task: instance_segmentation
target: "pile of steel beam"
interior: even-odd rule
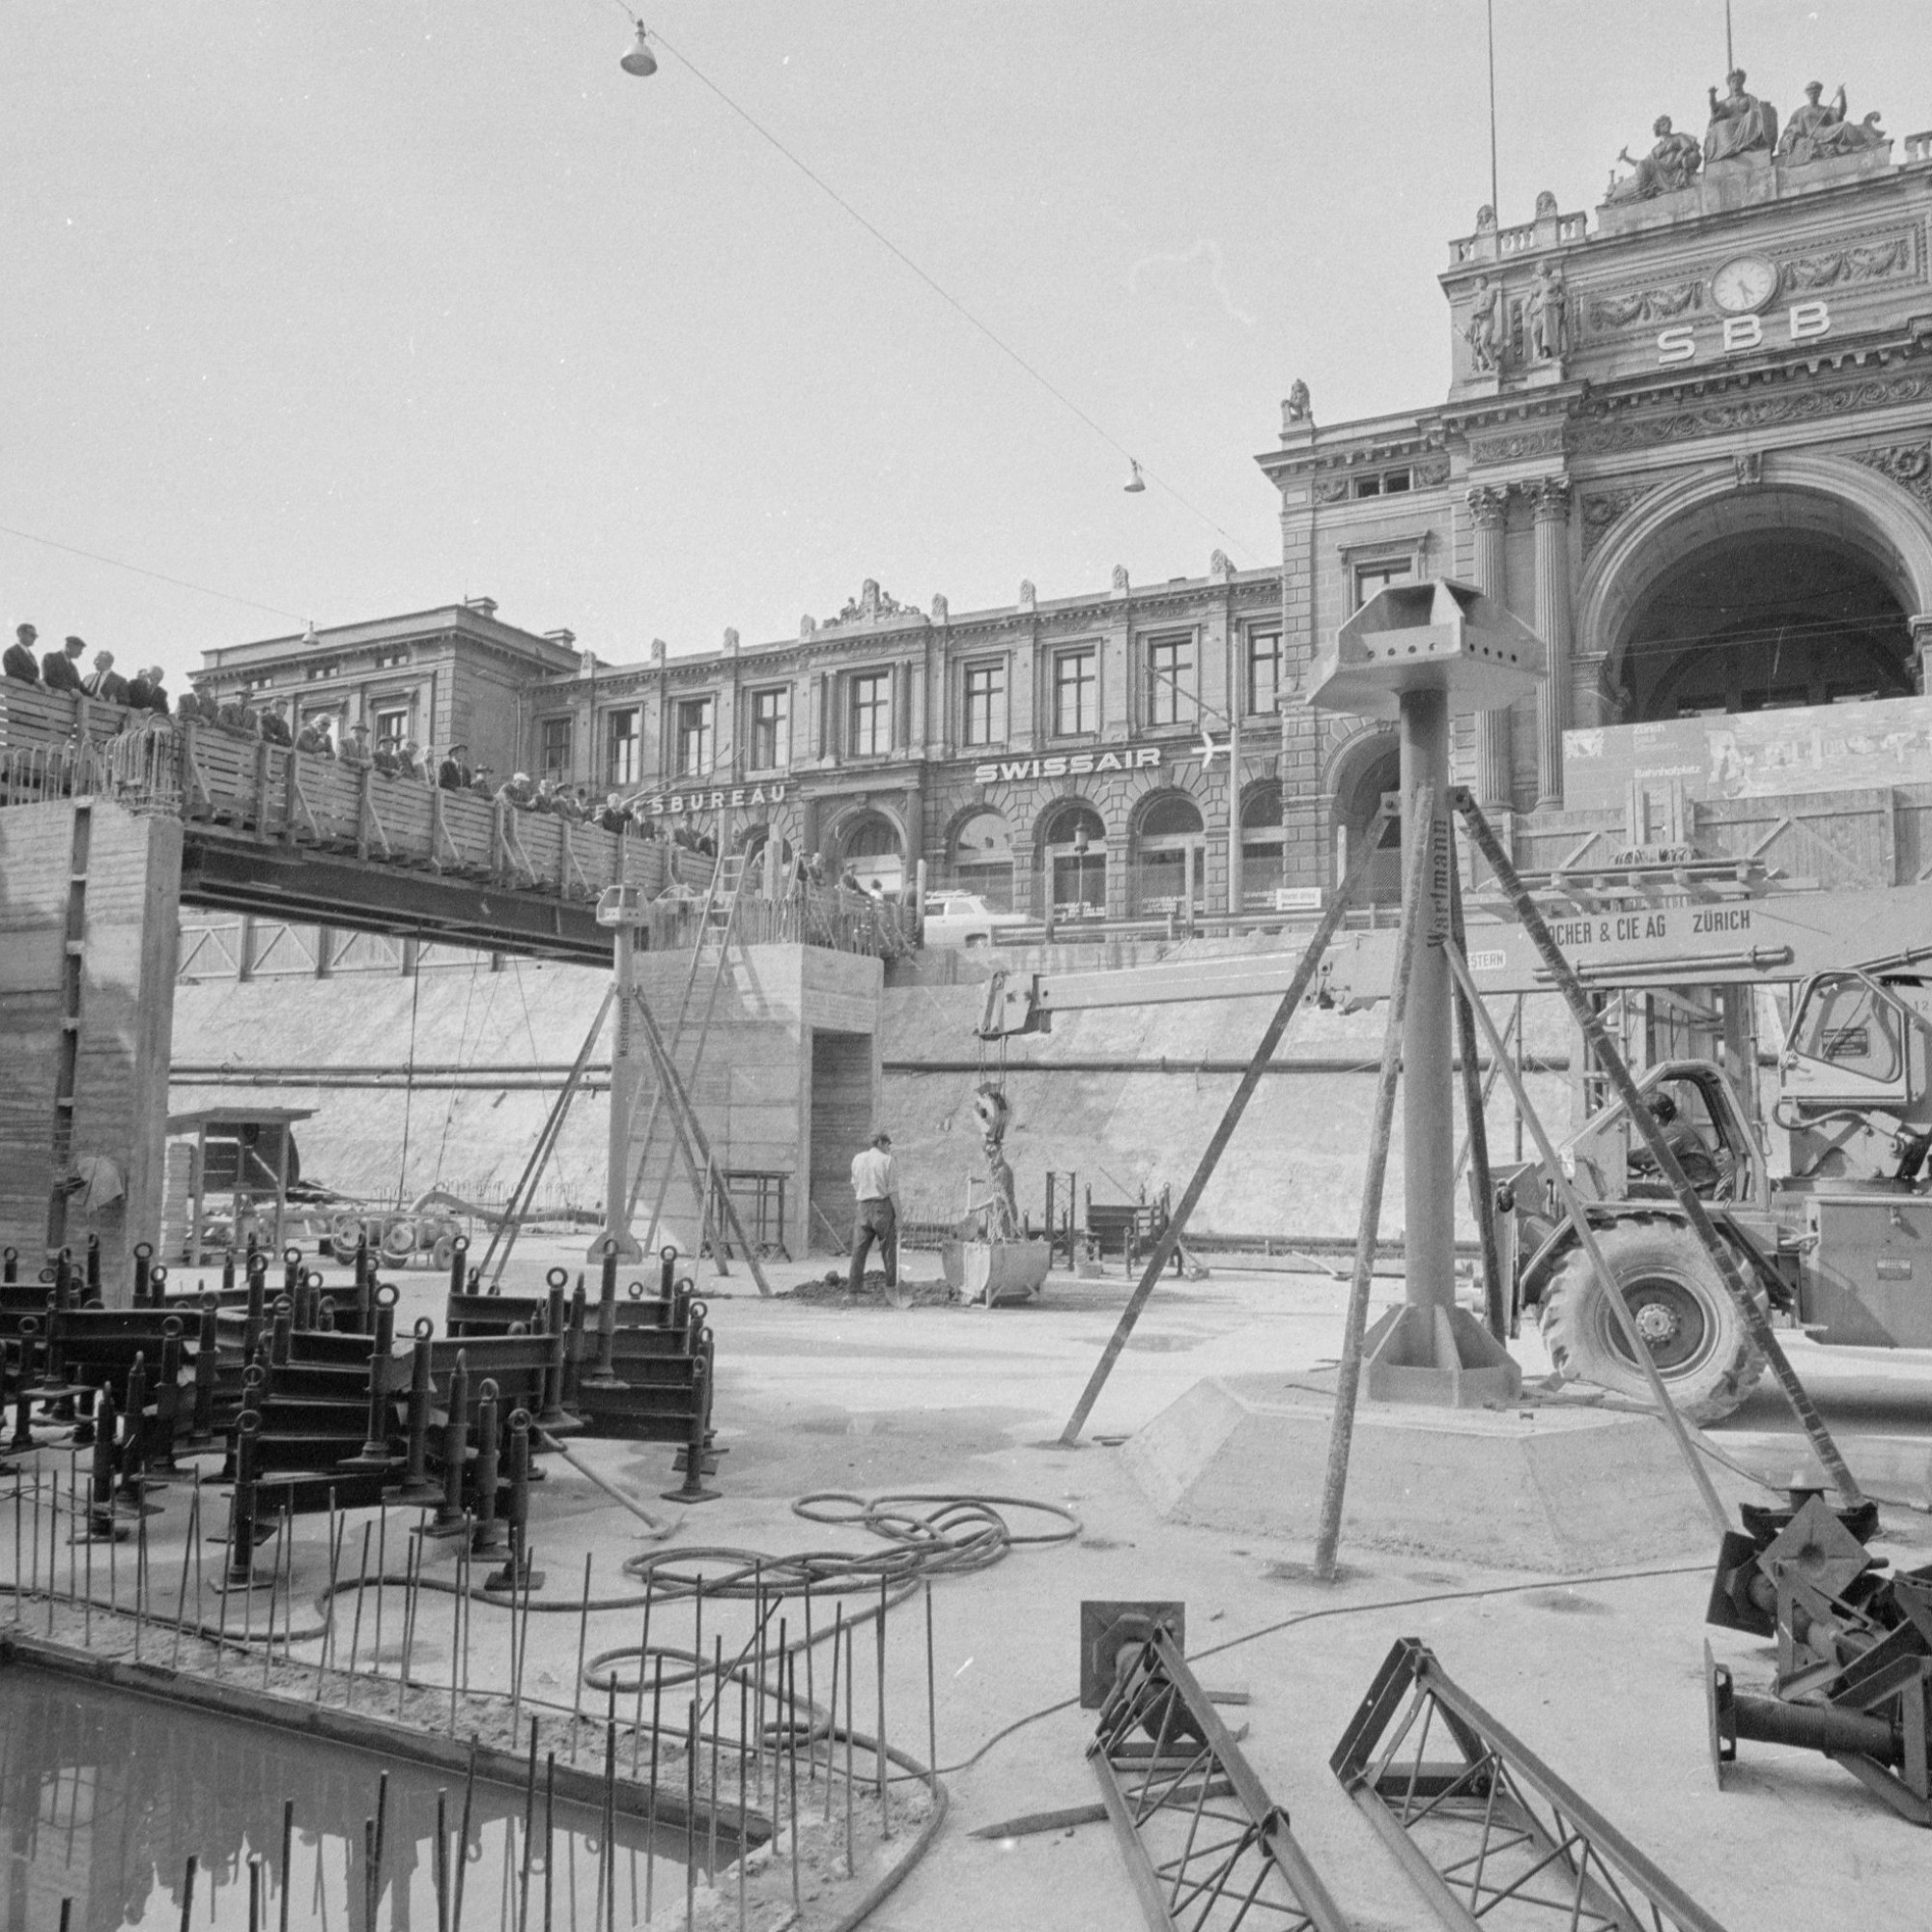
[[[1821,1751],[1849,1772],[1906,1819],[1932,1827],[1932,1568],[1894,1574],[1865,1548],[1879,1521],[1872,1504],[1834,1511],[1816,1491],[1795,1490],[1786,1508],[1743,1507],[1743,1528],[1724,1537],[1706,1618],[1711,1625],[1776,1640],[1777,1668],[1768,1693],[1739,1690],[1730,1668],[1705,1648],[1706,1697],[1713,1768],[1720,1785],[1742,1740]]]

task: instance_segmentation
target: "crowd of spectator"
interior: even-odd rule
[[[128,728],[145,728],[163,719],[195,724],[437,786],[440,790],[502,801],[517,810],[553,815],[648,841],[662,839],[709,859],[717,854],[714,837],[678,824],[666,832],[638,803],[613,790],[596,801],[587,786],[517,772],[499,782],[488,765],[471,766],[467,743],[454,743],[439,758],[414,740],[370,742],[367,725],[356,724],[339,743],[327,717],[293,726],[287,700],[271,699],[255,706],[244,692],[219,702],[189,690],[171,702],[160,667],[143,668],[129,680],[117,671],[112,651],[95,652],[91,672],[82,673],[85,640],[70,635],[59,649],[36,656],[37,631],[31,623],[22,623],[0,662],[5,677],[123,707],[130,714]],[[850,864],[836,877],[818,853],[790,856],[784,874],[794,891],[838,889],[880,903],[887,897],[876,882],[867,887]]]
[[[171,703],[164,687],[164,673],[159,666],[141,668],[130,680],[115,668],[115,655],[104,649],[94,654],[91,669],[83,673],[81,663],[88,647],[80,637],[69,635],[60,648],[36,657],[37,630],[30,622],[17,625],[14,640],[0,657],[0,668],[8,679],[81,696],[135,712],[169,717]]]

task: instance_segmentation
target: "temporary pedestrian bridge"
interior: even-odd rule
[[[197,722],[172,721],[10,680],[0,682],[0,1236],[29,1254],[97,1234],[110,1257],[157,1238],[181,906],[195,905],[608,968],[612,943],[594,916],[600,894],[621,884],[646,904],[637,943],[662,963],[644,975],[646,998],[674,997],[702,930],[716,862],[704,854],[264,742]],[[907,945],[894,909],[839,891],[759,892],[760,867],[734,882],[734,942],[757,961],[717,1015],[772,1093],[736,1094],[717,1055],[719,1093],[694,1094],[724,1165],[795,1176],[791,1218],[804,1228],[817,1063],[843,1046],[851,1077],[824,1083],[869,1107],[876,1091],[879,961]],[[829,1126],[816,1164],[833,1159]],[[128,1284],[104,1283],[110,1306]]]

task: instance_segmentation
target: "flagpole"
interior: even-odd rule
[[[1491,205],[1500,228],[1501,218],[1498,180],[1495,76],[1495,43],[1493,19],[1494,0],[1486,0],[1488,34],[1488,56],[1492,200]]]

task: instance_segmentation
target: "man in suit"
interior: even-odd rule
[[[33,624],[23,623],[16,628],[16,641],[6,648],[0,667],[6,676],[27,683],[38,684],[41,679],[40,667],[32,648],[38,634]]]
[[[265,742],[274,746],[289,747],[293,741],[288,722],[285,716],[282,701],[270,699],[265,703],[260,717],[261,736]]]
[[[161,687],[162,672],[159,667],[143,668],[128,684],[128,702],[131,708],[146,710],[167,716],[170,709],[168,698]]]
[[[78,668],[79,659],[85,648],[84,639],[70,635],[65,640],[62,651],[46,653],[43,660],[43,677],[47,689],[83,694],[86,686]]]
[[[96,654],[93,672],[86,681],[85,689],[88,696],[104,702],[125,706],[129,702],[128,681],[114,670],[114,654],[104,649]]]

